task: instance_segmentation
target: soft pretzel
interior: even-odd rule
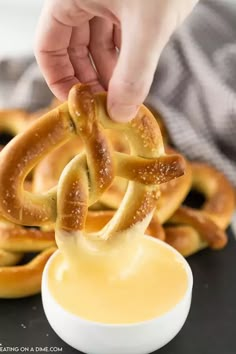
[[[105,229],[95,235],[93,233],[86,236],[94,238],[107,238],[117,232],[132,227],[143,222],[140,232],[145,230],[154,210],[159,193],[156,185],[166,182],[183,174],[184,170],[184,160],[178,155],[165,155],[163,143],[158,126],[154,118],[146,108],[142,107],[131,123],[119,124],[111,121],[106,112],[106,94],[99,94],[93,96],[88,86],[77,85],[70,91],[68,103],[63,104],[36,121],[22,134],[14,138],[0,154],[0,209],[2,214],[12,222],[28,225],[44,225],[55,221],[59,229],[70,231],[84,231],[88,207],[97,201],[102,194],[111,184],[115,175],[130,179],[129,185],[125,196],[117,212]],[[36,164],[51,151],[70,140],[78,133],[85,146],[85,152],[80,153],[66,166],[59,180],[58,187],[42,194],[36,194],[28,192],[23,189],[23,183],[27,175]],[[114,152],[105,134],[104,129],[117,129],[127,135],[131,147],[131,155]]]
[[[37,229],[29,228],[24,228],[20,226],[16,225],[10,223],[0,222],[0,249],[11,252],[38,252],[54,246],[55,246],[55,238],[54,231],[42,231]]]
[[[55,247],[55,237],[54,232],[43,232],[39,230],[20,227],[8,222],[3,219],[0,222],[0,298],[10,297],[8,298],[28,296],[32,295],[40,291],[41,285],[41,278],[44,265],[48,258],[49,253],[46,249],[50,247]],[[14,136],[25,130],[28,125],[36,118],[38,113],[32,115],[22,110],[2,110],[0,113],[0,131],[10,134]],[[25,252],[37,252],[43,250],[42,254],[38,255],[28,265],[17,265],[23,258]],[[28,179],[24,184],[25,190],[31,190],[31,183]],[[0,150],[3,148],[1,145]]]
[[[33,175],[33,183],[32,190],[35,192],[44,192],[57,185],[60,176],[64,168],[69,161],[82,150],[83,145],[81,140],[79,137],[75,137],[62,146],[53,151],[49,154],[35,167]],[[93,210],[102,209],[117,209],[125,193],[127,187],[128,181],[120,177],[115,177],[114,181],[110,187],[101,196],[98,202],[89,207]],[[115,151],[126,153],[130,152],[128,143],[124,134],[121,136],[115,131],[111,130],[107,130],[106,133]]]
[[[224,230],[229,224],[232,218],[233,213],[235,208],[234,189],[224,174],[219,171],[215,168],[206,164],[206,163],[193,162],[191,165],[193,173],[193,177],[192,188],[202,193],[206,200],[202,207],[204,214],[208,215],[218,226]]]
[[[156,108],[149,104],[147,104],[147,106],[152,113],[155,118],[157,121],[160,128],[163,139],[165,145],[169,145],[170,143],[170,136],[167,129],[165,124],[164,123],[163,117],[161,116],[160,112],[158,112]]]
[[[230,223],[234,209],[234,199],[233,188],[225,176],[220,172],[214,168],[204,163],[195,163],[191,163],[192,179],[191,189],[194,189],[204,194],[206,200],[200,210],[184,206],[179,207],[169,218],[165,227],[165,241],[174,247],[186,257],[208,246],[213,249],[222,249],[227,243],[227,236],[224,230]],[[175,182],[180,183],[182,176]],[[169,188],[170,196],[173,190]],[[171,181],[168,186],[171,187]]]
[[[28,124],[29,118],[30,116],[26,111],[22,110],[13,109],[11,110],[0,110],[0,131],[3,132],[11,134],[14,136],[23,131]]]
[[[40,292],[41,286],[41,279],[43,270],[46,263],[49,258],[55,250],[55,248],[51,248],[45,250],[40,253],[28,263],[23,265],[14,266],[0,267],[0,298],[14,298],[30,296],[36,294]]]
[[[160,186],[161,196],[157,202],[157,207],[155,213],[159,220],[162,225],[169,220],[169,219],[184,201],[190,190],[192,185],[192,168],[189,162],[186,162],[185,174],[177,179],[168,182]],[[169,149],[168,151],[170,152],[174,151]]]
[[[0,267],[10,266],[15,265],[23,258],[23,253],[15,252],[9,252],[2,249],[0,249]]]
[[[51,109],[59,105],[59,101],[58,100],[54,98],[49,106],[49,107],[44,108],[37,111],[33,113],[31,113],[21,109],[6,109],[0,110],[0,132],[3,132],[11,134],[15,136],[20,133],[27,128],[29,124],[39,117],[41,116],[49,110],[47,109]]]
[[[221,249],[227,244],[227,236],[224,230],[230,222],[234,208],[234,199],[233,188],[225,176],[214,168],[206,164],[192,163],[187,165],[185,175],[177,179],[161,185],[160,186],[162,193],[160,198],[157,202],[158,207],[154,215],[156,219],[154,223],[156,229],[149,226],[146,233],[158,238],[160,237],[177,249],[181,253],[186,257],[208,246],[213,249]],[[181,204],[187,193],[191,188],[204,192],[206,200],[201,209],[199,210],[184,206],[178,206],[179,201]],[[90,222],[95,228],[99,218],[101,223],[105,217],[105,224],[108,218],[112,216],[114,212],[110,211],[102,211],[92,214],[88,217],[87,226]],[[117,204],[121,201],[122,188],[118,183],[116,192],[118,196]],[[112,190],[105,193],[112,199]],[[160,224],[167,223],[162,230]],[[218,203],[223,197],[224,203]],[[158,226],[158,219],[160,222]]]
[[[186,256],[196,252],[208,246],[214,249],[222,249],[227,243],[227,236],[224,231],[230,222],[234,211],[234,190],[227,178],[220,172],[211,166],[204,163],[191,163],[193,177],[192,188],[204,194],[206,200],[200,210],[196,210],[188,207],[181,207],[171,217],[170,222],[176,225],[165,228],[166,241],[177,249]]]
[[[0,298],[10,298],[28,296],[40,291],[42,273],[44,264],[48,258],[48,250],[56,247],[54,231],[46,232],[30,228],[25,228],[2,220],[0,223]],[[39,255],[36,255],[28,265],[18,265],[25,253],[32,252],[39,252],[39,251],[43,252]]]
[[[185,256],[188,256],[199,251],[200,250],[209,246],[210,248],[215,249],[220,249],[224,247],[227,243],[227,236],[225,232],[218,226],[212,221],[208,215],[204,214],[204,212],[187,207],[181,206],[175,213],[170,220],[170,222],[176,224],[173,226],[169,226],[165,227],[165,241],[177,249],[181,253]]]
[[[207,243],[203,241],[203,240],[198,231],[191,226],[182,224],[178,225],[172,226],[165,228],[165,241],[177,250],[184,256],[187,257],[197,252],[198,252],[207,247]]]

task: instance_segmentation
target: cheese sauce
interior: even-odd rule
[[[117,324],[133,323],[148,320],[160,316],[175,306],[183,297],[187,289],[187,274],[180,257],[170,249],[157,242],[151,237],[142,235],[138,236],[127,232],[109,241],[89,241],[81,234],[68,234],[57,232],[57,241],[61,250],[53,260],[49,268],[48,281],[49,290],[57,302],[68,311],[85,319],[102,323]]]

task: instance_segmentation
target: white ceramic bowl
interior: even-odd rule
[[[156,242],[164,244],[164,246],[176,253],[184,265],[187,273],[188,281],[187,291],[182,299],[176,306],[160,317],[147,321],[131,324],[106,324],[86,320],[70,313],[60,306],[52,296],[48,288],[48,270],[53,259],[58,251],[50,258],[43,272],[42,287],[42,297],[44,310],[47,318],[51,326],[60,338],[70,345],[78,350],[88,354],[148,354],[160,348],[173,339],[180,330],[185,322],[190,308],[191,302],[193,279],[191,270],[186,260],[174,249],[165,243],[156,239]]]

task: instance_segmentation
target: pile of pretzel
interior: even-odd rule
[[[42,270],[49,257],[56,249],[54,230],[56,223],[66,230],[73,230],[77,223],[87,234],[100,237],[99,229],[111,233],[136,223],[135,219],[142,219],[155,204],[156,209],[145,232],[170,244],[186,257],[207,247],[214,249],[222,249],[227,243],[226,229],[230,223],[235,206],[234,189],[223,174],[205,163],[188,161],[170,147],[168,134],[159,115],[155,112],[155,117],[161,129],[165,148],[159,134],[152,122],[149,111],[142,107],[140,116],[129,125],[123,125],[118,132],[107,118],[103,118],[108,140],[103,137],[103,132],[95,120],[93,113],[87,98],[88,92],[82,88],[72,91],[70,102],[62,105],[55,101],[45,110],[50,112],[44,116],[42,111],[32,114],[18,110],[0,111],[0,131],[16,136],[1,153],[0,185],[0,214],[2,215],[0,225],[0,297],[5,298],[29,296],[40,292]],[[204,204],[198,209],[184,205],[184,201],[191,190],[196,190],[204,196]],[[75,172],[78,166],[84,166],[80,177],[83,182],[83,188],[72,193],[76,181]],[[82,210],[83,216],[74,215],[74,206],[82,203],[75,198],[79,195],[87,206]],[[23,257],[27,252],[36,254],[29,263],[21,264]],[[103,95],[99,99],[101,116],[105,117],[105,101]],[[87,187],[87,170],[91,170],[92,188]],[[119,211],[124,204],[128,205],[125,216]],[[77,116],[84,116],[83,124],[76,124]],[[151,187],[158,183],[158,193]],[[89,189],[89,194],[81,197],[85,190]],[[84,102],[79,102],[80,96],[85,97]],[[113,227],[107,228],[111,219]],[[3,167],[8,174],[1,173]],[[85,146],[87,158],[83,155]],[[110,154],[110,144],[114,153]],[[133,157],[133,150],[138,155]],[[134,140],[133,131],[137,134]],[[131,180],[133,184],[128,183],[127,179]],[[36,141],[45,142],[40,145]],[[122,201],[126,193],[125,202]],[[25,227],[19,224],[32,226]]]

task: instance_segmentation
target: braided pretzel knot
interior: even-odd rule
[[[106,112],[106,94],[98,94],[93,96],[88,86],[76,85],[71,89],[68,102],[61,105],[39,119],[22,134],[14,138],[0,154],[0,211],[10,221],[26,225],[44,225],[48,223],[56,222],[57,228],[67,231],[84,231],[88,207],[97,201],[102,194],[111,184],[116,175],[130,180],[126,194],[117,212],[109,223],[101,232],[88,234],[88,237],[106,239],[116,232],[125,230],[147,219],[139,232],[144,232],[154,210],[159,193],[157,185],[182,175],[184,171],[184,161],[180,155],[165,155],[161,134],[155,119],[149,111],[143,106],[131,123],[119,124],[111,121]],[[80,135],[86,150],[75,156],[62,172],[57,187],[42,194],[31,193],[23,189],[23,184],[27,175],[36,164],[50,152],[74,137]],[[114,152],[105,134],[105,129],[116,129],[125,133],[130,143],[131,155]]]

